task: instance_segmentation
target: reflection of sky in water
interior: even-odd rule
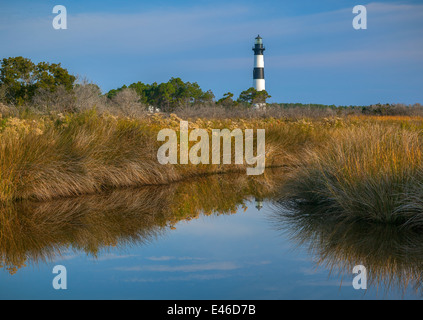
[[[13,277],[4,271],[0,271],[0,299],[7,299],[44,299],[165,299],[336,299],[419,298],[410,291],[403,296],[397,292],[382,293],[370,288],[367,292],[354,290],[351,284],[353,275],[329,275],[328,271],[322,268],[316,268],[311,256],[302,248],[298,248],[283,234],[275,228],[269,216],[271,209],[266,204],[259,213],[254,207],[254,203],[249,203],[245,213],[242,208],[235,215],[202,216],[198,219],[178,222],[175,230],[170,230],[162,236],[148,244],[138,246],[134,245],[123,248],[112,248],[106,252],[100,252],[97,259],[82,253],[70,251],[52,262],[22,268]],[[68,291],[55,291],[52,286],[52,281],[55,276],[52,272],[53,266],[58,264],[66,265],[68,276]]]

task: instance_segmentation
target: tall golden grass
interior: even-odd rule
[[[341,130],[334,131],[326,145],[319,148],[310,149],[295,171],[291,172],[289,181],[286,185],[282,197],[295,206],[306,206],[318,208],[319,213],[352,219],[394,224],[412,228],[422,226],[423,218],[422,194],[421,187],[423,180],[423,162],[422,119],[413,119],[411,123],[404,119],[389,119],[379,118],[354,120],[351,124]]]
[[[157,159],[157,151],[162,143],[157,141],[157,133],[164,128],[170,128],[178,132],[181,119],[176,115],[151,115],[139,118],[121,117],[105,113],[100,114],[94,109],[78,113],[51,115],[26,114],[4,118],[0,124],[0,201],[12,201],[26,199],[43,200],[97,193],[107,189],[134,186],[164,184],[182,180],[190,177],[229,172],[245,172],[247,165],[226,164],[216,165],[160,165]],[[195,128],[204,128],[211,134],[211,129],[266,129],[266,167],[290,165],[310,145],[317,145],[328,137],[329,131],[316,129],[303,120],[276,119],[271,117],[217,119],[211,118],[186,118],[191,130]]]
[[[218,129],[266,129],[266,167],[288,166],[290,179],[280,197],[297,204],[317,206],[323,212],[329,212],[355,219],[397,224],[409,227],[421,226],[423,219],[422,182],[422,145],[423,117],[385,116],[353,116],[322,118],[275,118],[264,113],[258,117],[214,118],[186,118],[191,128]],[[246,165],[159,165],[156,152],[161,144],[157,141],[157,133],[164,128],[179,129],[181,119],[176,115],[147,115],[137,118],[100,114],[93,110],[70,114],[9,116],[0,120],[0,202],[26,199],[43,200],[97,193],[108,189],[134,186],[167,184],[192,177],[229,172],[245,172]]]
[[[53,116],[38,116],[19,118],[11,117],[4,120],[0,135],[0,201],[27,199],[45,200],[100,192],[106,189],[132,186],[164,184],[199,175],[245,170],[246,165],[160,165],[157,159],[157,151],[161,143],[157,141],[157,132],[165,127],[179,130],[180,120],[175,114],[170,117],[158,116],[139,118],[118,117],[106,114],[98,115],[94,109],[83,113]],[[204,128],[209,130],[216,128],[254,128],[267,125],[263,120],[249,123],[224,120],[208,121],[198,119],[191,123],[191,128]],[[267,151],[268,160],[275,160],[274,148]]]

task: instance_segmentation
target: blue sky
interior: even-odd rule
[[[198,0],[120,1],[114,0],[92,1],[73,0],[47,1],[0,0],[0,57],[23,56],[35,61],[59,62],[71,72],[98,84],[105,91],[138,81],[147,83],[168,81],[172,77],[180,77],[185,81],[197,82],[204,90],[212,90],[218,99],[229,90],[237,95],[252,85],[253,54],[252,45],[257,33],[262,36],[266,47],[265,56],[266,89],[272,96],[269,102],[292,102],[346,105],[365,105],[375,103],[423,103],[423,2],[419,1],[393,1],[363,2],[346,0],[256,1],[212,1]],[[68,30],[56,30],[52,27],[53,7],[58,4],[66,6],[68,15]],[[368,13],[368,30],[355,30],[352,26],[353,15],[352,10],[355,5],[365,5]]]

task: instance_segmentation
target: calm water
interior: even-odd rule
[[[395,230],[378,230],[352,226],[335,228],[321,221],[307,221],[307,214],[300,220],[286,220],[280,207],[275,205],[277,182],[272,176],[254,180],[239,176],[227,175],[167,186],[115,191],[109,194],[41,203],[25,203],[12,208],[3,208],[1,228],[0,299],[420,299],[419,278],[423,253],[421,236],[397,234]],[[352,285],[352,266],[363,263],[369,270],[368,290],[355,290]],[[51,282],[55,276],[52,272],[54,265],[64,265],[67,270],[67,290],[54,290]],[[260,211],[255,207],[262,202],[263,206]]]

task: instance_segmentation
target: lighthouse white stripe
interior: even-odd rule
[[[253,82],[253,86],[257,91],[261,91],[265,90],[265,80],[263,79],[254,79]]]
[[[259,68],[264,68],[264,56],[262,55],[254,55],[254,67]]]

